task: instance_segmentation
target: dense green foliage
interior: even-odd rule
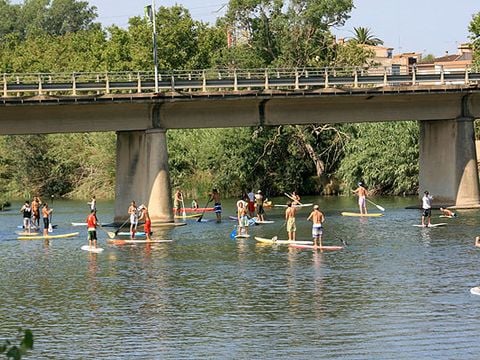
[[[478,70],[479,68],[480,70],[480,12],[472,16],[472,20],[469,25],[470,38],[472,42],[474,53],[474,63]]]
[[[345,125],[314,124],[306,126],[185,130],[168,131],[168,143],[172,184],[183,189],[189,195],[201,198],[214,186],[226,194],[237,195],[252,188],[262,188],[268,196],[294,190],[304,193],[320,193],[333,194],[348,189],[361,179],[377,192],[396,194],[415,192],[417,188],[418,128],[415,122]],[[331,30],[333,26],[342,27],[353,8],[353,0],[229,0],[225,16],[212,25],[195,20],[183,6],[161,7],[157,10],[158,60],[161,69],[245,68],[266,67],[345,66],[362,66],[370,63],[374,53],[361,44],[382,43],[367,27],[356,28],[357,36],[344,44],[337,44]],[[6,73],[108,71],[152,71],[152,25],[144,18],[132,17],[126,30],[115,26],[103,29],[96,21],[96,9],[85,1],[71,0],[28,0],[21,4],[12,4],[7,0],[0,0],[0,71]],[[87,197],[93,194],[100,198],[114,197],[115,167],[115,133],[89,134],[6,136],[0,139],[0,191],[6,199],[37,194],[46,196]],[[470,25],[472,40],[479,53],[480,17],[477,13]]]

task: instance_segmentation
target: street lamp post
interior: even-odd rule
[[[156,21],[156,13],[155,0],[152,0],[152,8],[153,36],[153,55],[154,65],[155,87],[155,93],[159,93],[158,76],[158,67],[157,46],[157,42]]]

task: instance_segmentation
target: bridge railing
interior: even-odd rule
[[[390,66],[384,67],[303,68],[299,69],[278,68],[260,69],[220,69],[160,71],[158,75],[159,92],[204,92],[259,90],[312,90],[331,87],[346,89],[400,86],[426,86],[435,87],[449,85],[464,85],[479,84],[480,74],[471,68],[463,69],[450,69],[441,67],[429,68],[418,66]],[[85,72],[83,73],[57,73],[3,74],[0,98],[46,95],[64,96],[151,93],[155,90],[155,76],[153,72]]]

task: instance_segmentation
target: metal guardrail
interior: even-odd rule
[[[391,66],[393,67],[345,68],[266,69],[218,69],[160,72],[158,76],[159,92],[181,92],[185,91],[202,93],[220,91],[265,90],[297,90],[336,87],[341,88],[366,88],[394,86],[413,86],[422,85],[434,87],[449,85],[465,85],[478,84],[480,80],[480,72],[474,72],[471,68],[464,70],[448,70],[442,68],[428,71],[419,69],[414,66]],[[108,72],[106,73],[69,73],[3,74],[3,88],[0,92],[1,98],[44,95],[74,96],[92,94],[153,93],[155,88],[154,72]]]

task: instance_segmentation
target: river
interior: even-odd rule
[[[83,222],[89,210],[85,202],[54,201],[53,223],[59,225],[54,233],[81,232],[79,237],[67,239],[18,241],[15,234],[21,222],[20,202],[13,203],[12,210],[0,214],[0,310],[0,338],[12,337],[19,326],[31,329],[36,340],[28,358],[35,359],[257,359],[478,359],[480,332],[480,296],[471,295],[469,289],[480,284],[480,249],[474,248],[474,238],[479,231],[479,211],[462,211],[455,219],[440,219],[436,210],[431,222],[448,222],[447,226],[428,229],[412,227],[420,221],[420,210],[407,210],[407,206],[420,203],[416,198],[375,198],[375,202],[386,208],[384,217],[367,219],[341,216],[340,211],[357,211],[355,198],[311,197],[302,200],[319,204],[326,216],[324,244],[341,245],[340,238],[349,244],[343,251],[321,253],[255,243],[253,235],[285,238],[282,209],[276,208],[267,211],[267,217],[276,223],[249,228],[252,238],[239,240],[229,239],[235,223],[226,219],[221,223],[188,221],[186,226],[157,231],[153,238],[174,239],[172,243],[130,246],[114,246],[106,243],[107,234],[99,231],[100,245],[106,249],[98,255],[79,250],[86,242],[86,227],[71,227],[71,222]],[[310,238],[311,224],[305,220],[310,211],[302,208],[297,215],[297,239]],[[98,201],[99,219],[105,223],[113,219],[113,203]],[[224,202],[224,217],[234,214],[234,200]],[[206,213],[204,219],[214,219],[214,214]],[[369,204],[369,212],[379,211]]]

